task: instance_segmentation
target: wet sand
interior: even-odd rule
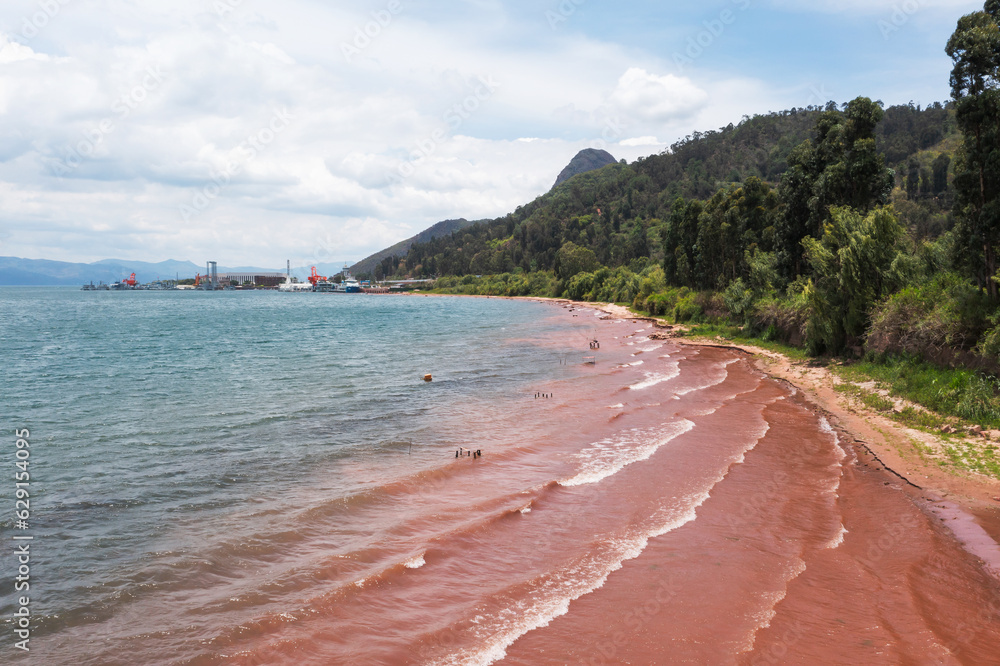
[[[337,544],[309,581],[298,581],[302,606],[237,628],[212,640],[212,655],[192,664],[577,664],[756,663],[1000,664],[1000,577],[990,568],[997,544],[961,506],[916,486],[886,467],[885,453],[851,422],[815,399],[815,394],[764,371],[742,350],[658,339],[648,321],[599,320],[594,312],[566,303],[553,314],[579,326],[559,340],[514,340],[509,343],[550,346],[556,357],[578,348],[564,378],[500,404],[441,408],[442,424],[467,430],[471,449],[484,448],[484,457],[401,478],[359,496],[328,502],[318,514]],[[592,335],[601,341],[597,366],[581,364]]]
[[[793,385],[798,412],[785,405],[771,405],[768,433],[698,509],[698,520],[651,540],[645,551],[613,574],[602,588],[574,602],[572,611],[516,641],[503,663],[954,663],[971,664],[1000,663],[1000,484],[987,477],[949,473],[914,454],[913,432],[878,415],[859,410],[834,391],[829,371],[796,364],[773,352],[737,344],[736,349],[755,355],[756,367]],[[831,505],[822,501],[830,482],[809,436],[816,430],[806,415],[818,415],[831,425],[846,461],[840,468]],[[809,534],[836,515],[843,529],[831,543],[827,533]],[[631,312],[616,306],[599,306],[616,318],[633,319]],[[770,595],[777,602],[769,609],[759,600]],[[726,627],[706,619],[728,616]],[[682,339],[679,344],[706,345]]]

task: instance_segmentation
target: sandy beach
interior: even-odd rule
[[[1000,641],[1000,555],[995,480],[943,467],[926,454],[929,434],[910,430],[852,403],[833,388],[837,379],[829,370],[748,345],[677,337],[678,329],[614,305],[533,298],[559,306],[576,321],[604,320],[598,332],[609,359],[637,358],[651,378],[666,361],[681,373],[645,406],[670,419],[681,415],[697,425],[639,464],[630,465],[600,483],[605,500],[637,513],[659,502],[688,502],[689,513],[657,528],[598,585],[511,642],[497,664],[728,663],[996,663]],[[707,491],[692,496],[683,490],[690,478],[710,479]],[[658,340],[667,355],[642,354]],[[625,397],[625,410],[637,407]]]
[[[831,417],[831,422],[842,428],[856,447],[870,454],[891,473],[898,476],[939,504],[941,500],[955,504],[973,517],[995,542],[1000,543],[1000,480],[972,472],[964,472],[942,467],[938,458],[928,458],[921,450],[920,445],[936,444],[934,435],[903,426],[851,399],[833,388],[840,381],[827,368],[817,364],[794,361],[779,353],[751,345],[680,337],[671,337],[678,344],[721,347],[739,350],[752,356],[754,364],[769,375],[787,381],[808,396],[809,400]],[[615,318],[648,321],[668,332],[683,330],[654,319],[638,317],[627,308],[613,304],[592,304],[598,309]],[[1000,573],[1000,559],[988,561]],[[982,442],[984,438],[970,435],[970,439]],[[573,303],[573,307],[585,307],[591,304]],[[970,538],[963,532],[959,538]],[[1000,558],[1000,549],[994,554]]]

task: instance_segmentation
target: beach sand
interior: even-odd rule
[[[960,472],[942,467],[936,458],[928,458],[917,445],[926,445],[933,436],[897,423],[876,412],[861,405],[834,389],[837,379],[826,367],[805,362],[794,361],[779,353],[751,345],[677,337],[671,339],[680,344],[721,347],[739,350],[751,355],[756,366],[769,375],[786,381],[805,393],[809,400],[831,417],[831,422],[840,425],[853,441],[856,447],[873,455],[888,470],[937,500],[946,500],[958,505],[962,510],[975,517],[976,521],[996,542],[1000,544],[1000,481],[974,472]],[[656,320],[638,317],[625,307],[612,304],[595,304],[596,308],[615,318],[649,321],[667,330],[679,330]]]
[[[723,407],[685,412],[697,422],[696,435],[677,438],[666,452],[609,479],[608,496],[627,504],[647,501],[656,488],[667,502],[691,498],[677,493],[686,473],[705,474],[703,458],[729,450],[730,462],[709,492],[694,499],[692,513],[659,529],[596,588],[572,600],[565,609],[512,641],[497,664],[825,663],[1000,664],[1000,501],[1000,483],[980,475],[953,471],[922,455],[915,441],[925,443],[929,434],[913,431],[848,401],[835,387],[831,371],[748,345],[674,337],[677,329],[615,305],[532,298],[559,305],[583,321],[600,309],[607,318],[628,321],[629,337],[663,339],[687,349],[690,372],[724,363],[728,377],[721,386],[704,390],[704,400]],[[634,344],[616,336],[613,344]]]
[[[609,578],[604,587],[575,602],[572,611],[524,637],[508,650],[506,664],[560,663],[567,658],[592,663],[1000,663],[1000,553],[999,482],[977,474],[954,474],[920,456],[912,441],[925,436],[848,402],[834,387],[832,373],[760,348],[677,338],[679,344],[735,350],[752,356],[756,368],[795,387],[798,403],[823,415],[850,456],[833,496],[844,530],[834,542],[818,543],[827,537],[811,533],[826,509],[819,506],[826,490],[821,461],[810,465],[809,428],[793,410],[773,404],[768,433],[698,510],[698,520],[651,541],[646,549]],[[769,593],[777,600],[770,612],[760,617],[750,645],[738,644],[750,607],[745,597]],[[641,320],[620,305],[593,305],[614,318]],[[573,651],[573,637],[597,634],[600,640]],[[704,619],[728,615],[732,629]],[[796,557],[784,550],[789,541],[800,544]],[[590,304],[563,304],[574,309]]]

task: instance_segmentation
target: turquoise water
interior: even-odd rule
[[[468,443],[459,418],[464,405],[488,405],[566,371],[545,346],[510,343],[515,337],[549,337],[567,324],[550,316],[551,306],[506,300],[229,292],[86,292],[64,288],[0,288],[3,438],[0,456],[4,463],[2,541],[8,545],[13,534],[33,535],[31,582],[34,645],[59,642],[53,637],[93,624],[131,621],[127,603],[149,594],[182,593],[184,577],[203,576],[206,586],[223,582],[242,566],[238,556],[223,567],[205,564],[230,536],[252,550],[256,538],[265,552],[284,540],[280,516],[307,511],[317,489],[333,497],[349,497],[393,474],[436,465],[441,452]],[[30,429],[31,517],[27,533],[13,529],[14,428]],[[5,593],[0,611],[8,628],[14,605],[6,587],[16,574],[13,556],[0,557]],[[344,473],[344,466],[359,461],[361,473]],[[433,383],[422,382],[424,373],[434,373]]]

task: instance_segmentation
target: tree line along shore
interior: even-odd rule
[[[867,98],[756,116],[714,131],[693,134],[665,151],[630,164],[616,163],[574,177],[508,215],[412,245],[405,255],[384,257],[374,271],[385,277],[437,278],[432,291],[450,294],[554,297],[629,305],[637,313],[690,327],[693,334],[750,342],[832,366],[855,400],[894,419],[944,437],[1000,429],[1000,0],[988,0],[982,10],[962,17],[944,49],[954,64],[950,79],[952,99],[922,108],[912,104],[889,107]],[[986,439],[975,451],[948,444],[941,464],[1000,478],[996,447]]]

